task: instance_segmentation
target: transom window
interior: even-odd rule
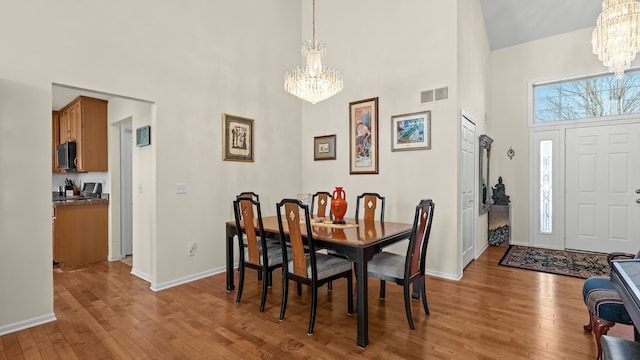
[[[640,70],[627,71],[622,78],[616,79],[615,75],[608,75],[575,79],[560,82],[533,84],[534,123],[541,123],[567,120],[593,118],[640,113]]]

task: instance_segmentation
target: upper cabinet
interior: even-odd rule
[[[56,144],[72,141],[76,141],[76,167],[78,172],[104,172],[108,171],[107,115],[107,101],[83,96],[80,96],[74,100],[59,111],[59,124],[58,131],[59,137],[58,142],[53,142]],[[56,131],[54,119],[54,134]]]

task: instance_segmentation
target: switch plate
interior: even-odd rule
[[[186,184],[184,183],[176,183],[176,194],[186,194],[187,192]]]
[[[197,244],[195,243],[189,243],[188,246],[188,256],[194,256],[197,248]]]

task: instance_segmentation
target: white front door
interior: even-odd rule
[[[618,251],[622,252],[635,253],[640,249],[640,203],[636,201],[640,196],[640,124],[626,124],[566,129],[566,229],[565,248],[605,253]]]
[[[462,247],[462,265],[464,269],[475,257],[475,222],[478,211],[474,205],[476,197],[476,161],[475,157],[476,151],[476,126],[463,112],[461,122],[461,191],[461,225]]]

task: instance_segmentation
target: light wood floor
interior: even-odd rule
[[[388,284],[386,301],[377,299],[378,280],[369,281],[370,344],[365,350],[356,346],[356,316],[346,315],[345,281],[334,282],[334,292],[328,293],[326,287],[321,290],[315,332],[312,336],[306,335],[309,314],[310,296],[306,289],[300,299],[291,290],[285,321],[278,321],[281,292],[280,276],[274,274],[274,286],[269,292],[265,312],[258,312],[260,288],[254,272],[249,270],[242,301],[235,304],[236,292],[225,292],[225,275],[221,274],[155,293],[149,289],[149,284],[130,274],[130,267],[120,261],[106,262],[54,272],[54,298],[57,321],[0,337],[0,359],[345,359],[594,359],[596,351],[593,336],[582,329],[587,319],[587,312],[581,298],[582,279],[497,266],[505,248],[491,247],[464,270],[464,278],[459,282],[430,277],[426,281],[431,316],[425,317],[419,302],[412,302],[415,331],[408,330],[399,286]],[[632,338],[632,328],[618,325],[610,331],[611,335]]]

